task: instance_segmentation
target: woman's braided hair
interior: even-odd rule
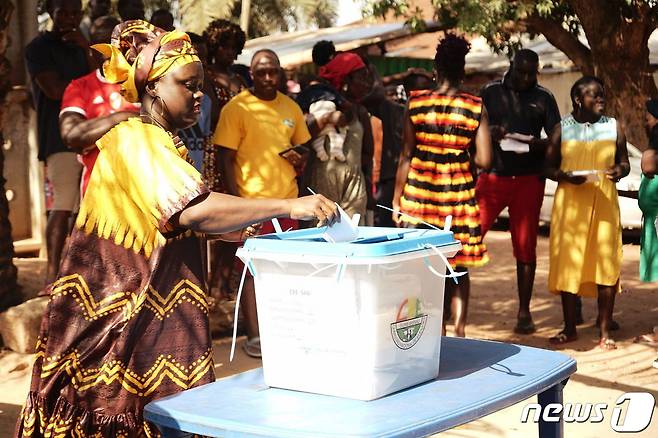
[[[236,48],[238,53],[241,52],[244,47],[246,39],[246,35],[238,25],[229,21],[222,19],[216,19],[209,24],[203,33],[203,37],[207,43],[209,59],[211,63],[214,61],[213,57],[217,50],[220,46],[225,47],[231,45]]]
[[[439,42],[436,49],[435,62],[435,66],[438,74],[451,81],[456,82],[462,80],[465,74],[465,57],[470,50],[471,46],[469,42],[464,37],[451,33],[447,33]]]

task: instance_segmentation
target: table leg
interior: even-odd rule
[[[567,379],[538,394],[538,402],[542,409],[542,414],[548,404],[554,403],[563,404],[563,388],[567,385],[568,379]],[[563,438],[564,431],[563,412],[560,412],[560,420],[557,422],[545,422],[543,419],[543,414],[539,422],[539,438]]]

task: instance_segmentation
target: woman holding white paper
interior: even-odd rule
[[[577,296],[598,297],[600,339],[599,346],[605,349],[615,349],[616,345],[609,335],[616,293],[620,293],[620,273],[622,257],[622,245],[619,204],[615,182],[627,175],[630,170],[625,133],[622,123],[603,114],[605,104],[604,87],[600,79],[593,77],[584,77],[575,82],[571,90],[571,97],[574,109],[552,132],[547,153],[547,177],[558,181],[551,221],[550,246],[549,292],[561,295],[563,313],[565,322],[564,329],[549,340],[553,344],[564,344],[577,340],[576,325],[577,315],[576,306]]]

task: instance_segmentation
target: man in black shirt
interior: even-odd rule
[[[536,264],[536,243],[540,210],[543,199],[545,181],[543,175],[543,170],[547,139],[540,136],[543,129],[547,135],[560,120],[559,110],[552,94],[546,89],[537,84],[538,55],[532,50],[521,50],[516,53],[509,70],[501,80],[494,81],[483,88],[481,96],[488,112],[494,157],[492,169],[478,178],[476,191],[480,212],[482,234],[486,233],[502,210],[507,206],[509,213],[510,229],[517,266],[517,279],[519,303],[515,333],[529,334],[535,331],[529,307],[532,294]]]
[[[375,185],[375,192],[374,197],[376,203],[392,208],[392,203],[394,192],[396,175],[402,144],[403,119],[405,107],[386,98],[385,88],[380,84],[375,84],[371,93],[363,102],[370,114],[381,120],[382,147],[381,154],[379,179]],[[395,227],[390,211],[375,206],[374,213],[374,225],[381,227]]]
[[[77,160],[76,155],[63,144],[59,129],[59,115],[62,96],[66,87],[71,81],[88,73],[92,68],[95,62],[87,41],[78,27],[81,19],[81,0],[47,0],[46,5],[47,10],[53,21],[53,30],[38,36],[27,45],[25,53],[27,67],[31,77],[36,109],[39,147],[39,160],[47,162],[46,173],[52,186],[53,198],[46,229],[46,237],[48,260],[46,283],[53,281],[58,271],[61,254],[69,229],[69,221],[78,199],[81,167]]]

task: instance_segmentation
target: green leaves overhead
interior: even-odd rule
[[[187,31],[201,34],[210,22],[215,19],[230,17],[234,6],[235,0],[179,0],[181,27]]]
[[[318,27],[328,27],[333,25],[337,15],[337,0],[252,0],[251,5],[249,37],[256,37],[295,28],[299,25],[314,25]],[[183,29],[199,33],[214,19],[223,18],[238,22],[240,16],[241,4],[240,0],[179,0],[181,22]]]
[[[581,24],[572,6],[578,0],[431,0],[435,10],[435,19],[447,27],[458,28],[466,32],[476,33],[486,38],[493,49],[499,52],[508,52],[520,44],[520,34],[525,33],[532,35],[539,33],[529,22],[533,19],[549,21],[576,36],[580,31]],[[592,0],[591,5],[592,9],[604,9],[611,12],[609,19],[613,20],[621,18],[627,20],[641,19],[642,14],[649,14],[658,17],[658,0]],[[412,23],[417,23],[422,12],[411,6],[415,2],[407,0],[369,0],[367,10],[369,14],[375,16],[384,16],[390,13],[396,16],[403,16],[413,28],[419,28]]]

